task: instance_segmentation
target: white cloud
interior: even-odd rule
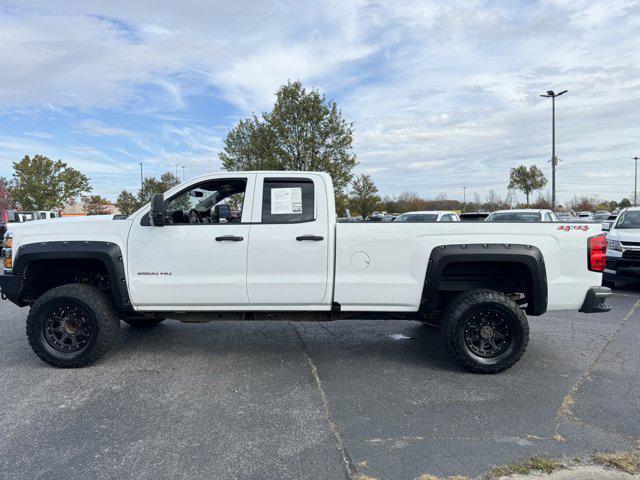
[[[337,100],[346,117],[356,122],[355,145],[362,171],[371,173],[386,194],[413,189],[423,194],[454,193],[463,183],[484,193],[491,187],[504,196],[508,169],[516,163],[535,163],[548,170],[550,101],[538,97],[544,90],[568,88],[569,93],[558,100],[558,153],[563,160],[558,178],[576,178],[560,187],[562,197],[594,188],[585,172],[602,167],[627,172],[639,134],[637,112],[640,108],[640,33],[637,27],[640,5],[637,1],[546,0],[537,2],[435,1],[372,2],[360,1],[199,2],[191,1],[90,2],[75,0],[54,4],[44,0],[33,0],[18,8],[9,6],[0,11],[0,110],[2,117],[33,111],[37,115],[73,113],[78,119],[74,132],[86,135],[88,144],[102,137],[123,141],[104,155],[134,159],[130,147],[139,147],[154,165],[178,166],[192,161],[192,169],[218,167],[216,156],[231,120],[212,111],[207,123],[190,110],[189,98],[196,94],[224,100],[236,106],[235,117],[268,108],[277,87],[291,78],[316,86]],[[104,112],[132,112],[161,123],[158,131],[114,124],[100,116]],[[39,126],[26,135],[46,140],[48,133]]]

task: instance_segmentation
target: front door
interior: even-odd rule
[[[329,265],[329,238],[326,190],[323,178],[319,175],[310,174],[301,176],[269,174],[257,174],[254,197],[253,222],[250,234],[247,277],[249,300],[253,306],[292,306],[319,305],[330,301],[331,292],[327,292]]]
[[[215,178],[200,182],[195,181],[178,191],[167,195],[165,201],[166,219],[164,227],[149,226],[147,211],[137,217],[131,230],[128,245],[128,258],[129,292],[134,306],[140,310],[201,310],[224,309],[228,306],[245,306],[249,304],[246,282],[246,272],[253,188],[255,175],[250,174],[236,178]],[[230,205],[232,215],[229,219],[220,218],[218,205],[223,203]]]

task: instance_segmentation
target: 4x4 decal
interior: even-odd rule
[[[588,231],[590,227],[587,225],[561,225],[556,229],[559,230],[568,231],[573,230]]]

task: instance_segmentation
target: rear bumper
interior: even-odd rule
[[[594,286],[589,289],[584,300],[582,307],[580,308],[580,312],[585,313],[598,313],[607,312],[611,310],[610,306],[606,304],[606,300],[612,293],[610,288],[599,286]]]
[[[7,299],[19,306],[23,306],[20,300],[20,293],[22,289],[23,280],[23,276],[10,274],[0,273],[0,289],[3,299]]]

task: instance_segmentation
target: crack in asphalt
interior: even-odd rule
[[[324,416],[329,426],[334,439],[334,443],[341,456],[343,467],[345,471],[345,478],[348,480],[353,480],[357,478],[357,473],[347,449],[346,445],[341,435],[338,427],[332,416],[331,407],[328,397],[324,389],[315,364],[309,354],[305,343],[300,333],[293,323],[289,322],[295,333],[301,346],[302,352],[310,369],[311,374],[314,380],[323,406]]]
[[[555,416],[559,419],[563,418],[566,420],[571,420],[580,425],[596,429],[612,435],[612,432],[605,432],[600,428],[589,424],[576,417],[573,411],[573,407],[575,403],[575,396],[582,388],[593,372],[594,368],[599,364],[600,360],[608,348],[612,343],[622,329],[640,306],[640,299],[636,301],[615,330],[608,336],[606,341],[602,348],[591,363],[583,370],[578,380],[567,395],[564,398]],[[560,427],[560,420],[556,426],[556,432]],[[616,436],[626,437],[616,432]]]

